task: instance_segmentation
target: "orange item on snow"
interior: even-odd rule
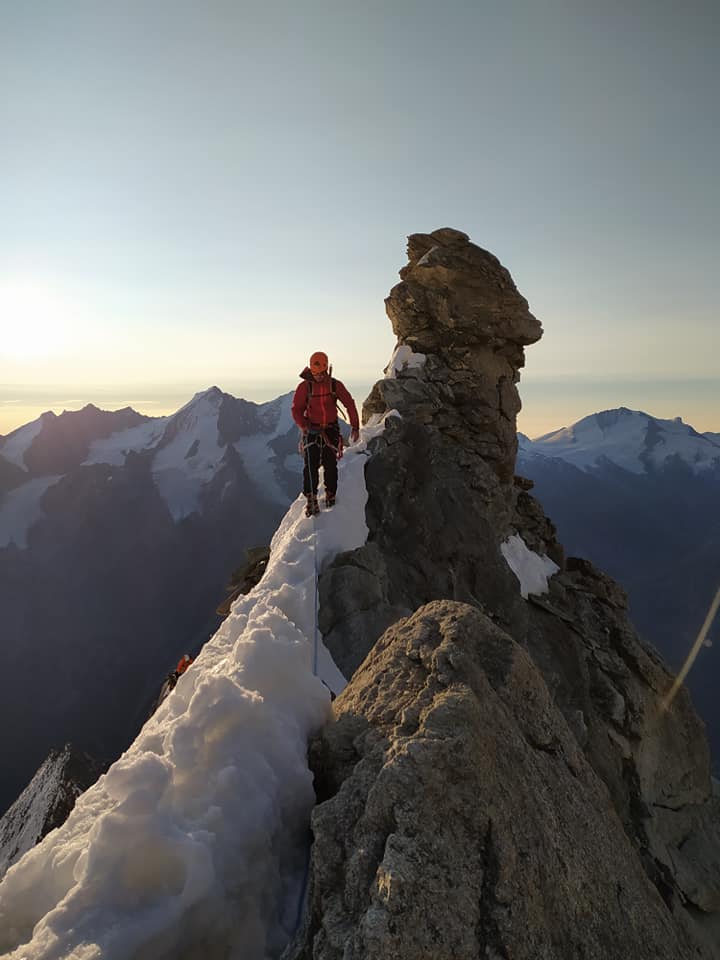
[[[180,660],[178,664],[176,669],[176,673],[178,676],[183,674],[191,664],[193,660],[189,655],[185,654]]]

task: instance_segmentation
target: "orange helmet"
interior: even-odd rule
[[[328,370],[328,355],[319,351],[312,354],[309,361],[309,366],[313,374],[316,374],[324,372]]]

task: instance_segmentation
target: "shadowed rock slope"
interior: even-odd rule
[[[536,958],[625,956],[676,959],[693,953],[628,843],[609,796],[552,701],[548,688],[526,651],[471,605],[436,600],[385,632],[355,676],[338,709],[336,721],[317,748],[316,769],[328,779],[318,784],[332,797],[318,807],[313,824],[316,840],[312,911],[308,922],[316,957],[495,957]]]
[[[314,846],[305,925],[287,956],[324,958],[417,957],[681,957],[720,957],[720,812],[711,788],[708,748],[702,725],[683,691],[666,714],[659,705],[672,680],[658,656],[640,641],[628,620],[623,590],[585,560],[565,559],[551,523],[529,492],[531,483],[515,476],[517,388],[525,348],[543,332],[503,266],[458,231],[446,229],[408,238],[409,262],[385,303],[400,347],[387,378],[376,385],[364,407],[365,418],[395,409],[366,466],[368,543],[339,557],[320,577],[320,624],[326,642],[352,681],[334,705],[335,719],[312,748],[320,802],[313,817]],[[542,595],[524,595],[500,548],[517,534],[533,552],[552,558],[560,568]]]

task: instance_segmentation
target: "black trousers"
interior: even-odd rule
[[[332,496],[336,495],[338,480],[337,453],[337,447],[339,443],[339,429],[337,425],[331,425],[322,432],[311,432],[304,436],[303,441],[304,468],[303,475],[303,492],[306,496],[310,494],[317,495],[319,479],[319,467],[323,466],[325,489],[326,493]]]

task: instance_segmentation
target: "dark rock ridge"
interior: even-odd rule
[[[306,925],[287,955],[318,958],[423,957],[682,958],[720,956],[720,811],[712,794],[707,741],[684,690],[666,715],[659,707],[672,679],[660,659],[640,641],[627,618],[625,593],[587,560],[565,559],[553,526],[521,477],[513,479],[516,445],[517,382],[525,345],[540,337],[540,329],[503,266],[456,230],[442,230],[409,238],[410,262],[386,303],[400,345],[426,354],[425,362],[396,362],[397,372],[375,386],[365,407],[365,417],[395,409],[366,466],[368,539],[363,548],[338,556],[320,580],[320,623],[327,645],[348,676],[363,664],[335,704],[335,719],[312,749],[320,801],[313,818],[314,847]],[[525,598],[499,547],[515,535],[560,566],[546,593]]]
[[[20,486],[27,478],[26,472],[16,465],[7,461],[0,456],[0,498],[4,496],[7,492]]]
[[[265,572],[270,556],[270,545],[263,547],[254,547],[246,550],[246,561],[243,565],[232,572],[229,583],[226,588],[228,595],[224,601],[217,607],[216,611],[219,616],[225,617],[229,614],[232,604],[242,595],[248,594],[260,581]]]
[[[41,429],[30,445],[24,456],[24,463],[30,475],[35,476],[66,473],[82,464],[87,457],[92,442],[107,437],[116,432],[147,422],[150,418],[140,414],[128,407],[117,411],[104,411],[88,403],[81,411],[66,411],[58,416],[51,412],[43,414]]]
[[[107,769],[107,765],[68,744],[61,750],[53,750],[41,765],[26,788],[15,802],[0,819],[0,878],[26,852],[34,846],[52,830],[62,825],[70,814],[78,797]]]
[[[670,455],[661,463],[652,463],[650,469],[642,468],[645,433],[613,450],[598,436],[596,448],[591,438],[583,443],[582,467],[572,462],[572,445],[557,448],[557,443],[521,440],[517,470],[534,481],[533,493],[555,524],[567,552],[587,557],[621,583],[628,593],[630,618],[643,638],[653,643],[673,669],[679,669],[698,632],[717,587],[720,556],[720,445],[715,448],[719,459],[712,463],[712,444],[685,424],[679,439],[696,437],[701,443],[674,446],[666,431],[667,422],[623,408],[588,417],[564,431],[577,437],[586,422],[644,418],[655,434],[665,433],[663,447]],[[720,668],[720,623],[717,619],[708,638],[714,644],[704,648],[687,681],[695,704],[707,727],[716,771],[720,771],[720,711],[715,684]],[[696,466],[695,457],[704,444],[711,450],[702,466]],[[557,437],[564,433],[560,429],[546,436]]]

